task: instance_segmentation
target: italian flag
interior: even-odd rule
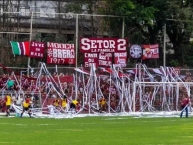
[[[18,55],[25,55],[29,56],[29,41],[22,42],[18,42],[10,41],[12,48],[13,54]]]

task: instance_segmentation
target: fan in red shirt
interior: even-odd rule
[[[186,117],[188,117],[188,106],[190,103],[190,98],[189,97],[185,97],[182,101],[181,104],[182,112],[180,113],[180,117],[181,119],[184,111],[185,109],[186,112]]]
[[[2,112],[5,112],[6,110],[6,104],[5,100],[0,98],[0,104],[2,108]]]

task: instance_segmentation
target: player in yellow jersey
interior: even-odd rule
[[[80,105],[78,101],[79,100],[73,100],[70,105],[70,106],[71,111],[77,111],[77,107]]]
[[[6,102],[6,116],[10,116],[10,109],[11,103],[12,99],[11,101],[11,96],[7,95],[7,97],[6,95],[4,99]]]
[[[29,95],[26,99],[25,97],[25,101],[23,103],[23,110],[20,116],[21,118],[23,114],[25,111],[28,111],[28,113],[31,119],[31,110],[30,109],[32,101],[30,96]]]
[[[100,97],[99,104],[99,111],[101,114],[102,111],[106,111],[106,100],[103,96],[101,99]]]
[[[60,100],[58,96],[57,95],[57,99],[56,97],[53,102],[53,107],[54,105],[57,110],[59,108]]]
[[[65,111],[67,104],[67,98],[65,94],[62,99],[62,107]]]

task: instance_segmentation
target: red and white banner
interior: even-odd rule
[[[98,62],[99,67],[108,67],[112,66],[112,53],[99,53]]]
[[[46,43],[42,42],[37,42],[31,41],[30,50],[30,57],[33,58],[44,58],[45,48]]]
[[[75,64],[75,57],[74,48],[74,44],[63,44],[59,43],[47,42],[47,63],[52,64]]]
[[[84,67],[90,67],[91,64],[94,64],[96,68],[97,66],[98,68],[98,54],[96,53],[84,53]]]
[[[125,67],[127,63],[127,52],[122,52],[124,53],[114,53],[114,64],[122,67]]]
[[[144,47],[143,51],[143,55],[142,59],[152,59],[159,58],[159,45],[157,44],[153,44],[155,45],[142,45],[143,49]]]
[[[127,39],[117,38],[81,38],[80,41],[81,42],[80,47],[81,45],[80,51],[85,53],[85,52],[89,53],[90,52],[94,53],[105,52],[112,52],[110,53],[117,52],[125,52],[127,49]]]
[[[61,83],[64,83],[64,82],[73,82],[74,80],[73,80],[73,75],[64,75],[65,76],[53,77],[55,82],[59,83],[59,80],[60,80]],[[47,81],[47,79],[45,77],[41,79],[41,81]],[[58,79],[60,79],[58,80]]]

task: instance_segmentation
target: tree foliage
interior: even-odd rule
[[[129,43],[134,44],[134,43],[139,44],[151,44],[160,43],[160,57],[164,53],[162,52],[163,46],[163,30],[164,24],[166,24],[167,30],[167,35],[169,39],[167,39],[169,45],[166,45],[166,49],[170,48],[174,50],[175,54],[168,54],[167,59],[168,65],[174,61],[172,60],[179,61],[174,64],[185,65],[183,64],[192,65],[192,63],[189,63],[192,57],[190,56],[193,48],[189,41],[192,36],[193,28],[193,1],[191,0],[150,0],[130,0],[126,1],[118,0],[107,0],[107,7],[103,7],[103,10],[99,10],[105,14],[111,14],[123,17],[125,18],[125,37],[129,39]],[[122,18],[109,21],[109,25],[115,37],[119,37],[121,32],[120,33],[120,28],[122,24]],[[163,61],[159,61],[161,66]],[[159,58],[162,60],[162,57]],[[186,60],[189,59],[189,61]]]

